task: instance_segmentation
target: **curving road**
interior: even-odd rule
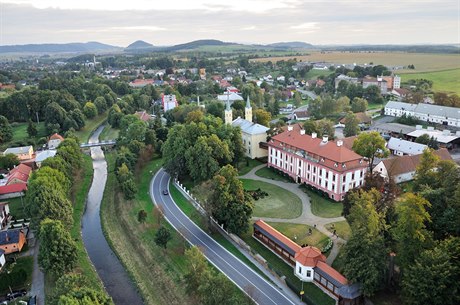
[[[183,213],[170,196],[166,196],[162,194],[162,190],[169,188],[170,175],[161,168],[153,178],[150,185],[150,195],[154,203],[162,207],[166,220],[185,237],[190,244],[198,246],[209,261],[241,289],[247,293],[257,304],[266,305],[282,305],[299,304],[289,299],[283,292],[269,283],[258,274],[234,256],[203,231]]]

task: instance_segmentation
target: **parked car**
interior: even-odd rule
[[[33,296],[29,299],[28,304],[29,305],[36,305],[37,303],[37,297],[35,296]]]
[[[164,189],[163,191],[163,195],[168,195],[169,193],[167,189]]]
[[[9,301],[19,297],[25,296],[27,293],[27,291],[25,290],[20,290],[18,291],[14,291],[10,293],[7,294],[7,300]]]

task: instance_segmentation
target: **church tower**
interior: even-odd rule
[[[248,94],[245,110],[245,119],[248,121],[252,122],[252,109],[249,98],[249,96]]]
[[[232,115],[232,109],[230,108],[229,93],[227,96],[226,108],[224,114],[225,112],[225,124],[231,124],[233,120]]]

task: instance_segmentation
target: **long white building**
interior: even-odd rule
[[[391,101],[386,104],[385,109],[385,115],[400,117],[403,115],[412,116],[420,120],[440,124],[451,126],[460,127],[460,108],[451,107],[427,104],[423,103],[417,104],[413,104],[401,102]]]

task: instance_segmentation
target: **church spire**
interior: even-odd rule
[[[252,109],[249,98],[249,94],[247,97],[247,100],[245,110],[245,119],[248,121],[252,122]]]
[[[224,113],[225,119],[225,123],[227,124],[231,124],[233,120],[232,115],[232,111],[230,107],[230,103],[229,98],[230,92],[228,92],[227,97],[226,108]]]

